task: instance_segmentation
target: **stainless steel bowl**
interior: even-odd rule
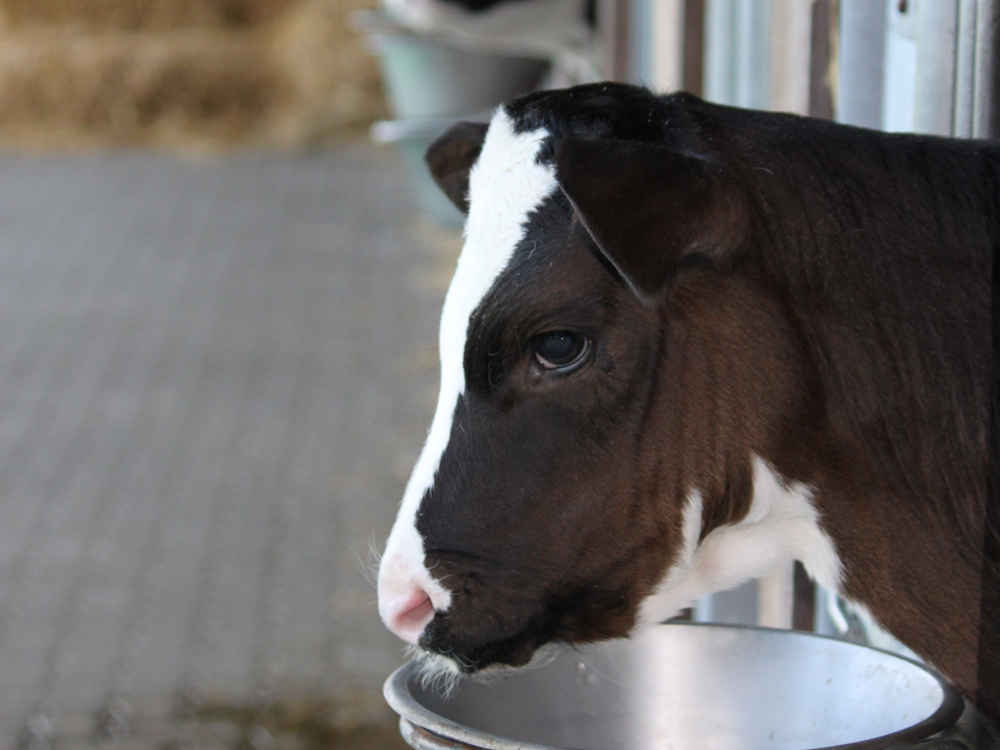
[[[957,691],[923,666],[889,653],[833,639],[797,632],[728,626],[673,624],[652,628],[631,639],[566,650],[545,666],[488,682],[465,679],[448,699],[422,686],[413,662],[392,673],[383,688],[387,702],[401,717],[401,731],[408,744],[421,750],[468,747],[495,750],[614,750],[618,749],[799,750],[806,748],[878,748],[925,738],[951,726],[963,710]]]

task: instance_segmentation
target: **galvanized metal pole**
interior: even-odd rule
[[[936,0],[917,4],[917,57],[914,105],[914,129],[919,132],[951,136],[955,111],[955,95],[959,87],[956,77],[956,53],[958,30],[958,0]]]
[[[1000,58],[1000,2],[996,0],[976,0],[975,5],[975,52],[973,58],[973,89],[972,136],[980,138],[1000,138]]]
[[[870,0],[842,0],[840,6],[840,29],[838,49],[838,74],[835,97],[835,111],[837,120],[845,123],[875,128],[882,127],[883,78],[881,74],[885,57],[886,4]]]

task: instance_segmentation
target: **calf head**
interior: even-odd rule
[[[753,234],[746,191],[695,121],[661,113],[663,101],[631,87],[601,85],[527,97],[499,109],[489,125],[459,124],[432,146],[427,159],[440,186],[467,215],[465,243],[445,301],[440,326],[441,387],[437,410],[387,544],[379,575],[379,611],[389,628],[454,670],[472,672],[494,665],[523,665],[546,642],[581,642],[627,635],[639,623],[664,619],[702,594],[756,574],[749,559],[738,565],[716,557],[717,570],[694,569],[695,550],[711,531],[741,520],[750,508],[756,456],[777,454],[788,423],[806,424],[808,378],[779,300],[748,273],[734,273]],[[679,113],[691,101],[679,98]]]

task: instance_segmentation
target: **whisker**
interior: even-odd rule
[[[493,665],[468,675],[469,679],[477,683],[488,685],[526,671],[533,671],[545,668],[554,662],[565,651],[565,644],[555,643],[548,643],[537,649],[528,663],[516,667],[505,665]]]
[[[360,574],[365,581],[373,588],[377,588],[378,572],[380,566],[382,554],[377,545],[375,535],[373,531],[369,539],[366,551],[358,550],[355,555]]]
[[[440,654],[432,653],[415,646],[411,646],[406,649],[407,654],[416,664],[418,681],[422,689],[438,693],[441,697],[446,699],[452,696],[463,676],[461,665],[458,659]]]

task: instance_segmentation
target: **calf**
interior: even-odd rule
[[[618,638],[669,617],[695,599],[800,559],[813,579],[866,608],[878,622],[975,697],[983,658],[996,665],[995,642],[998,612],[981,605],[981,581],[997,572],[982,550],[998,533],[986,520],[991,391],[991,272],[1000,234],[1000,145],[881,133],[801,117],[716,106],[684,94],[662,97],[626,85],[600,84],[530,95],[499,108],[489,125],[459,124],[432,146],[427,159],[440,186],[467,215],[465,242],[443,309],[440,330],[441,385],[438,407],[385,549],[379,575],[379,610],[388,628],[419,648],[436,668],[458,673],[526,664],[543,644]]]

